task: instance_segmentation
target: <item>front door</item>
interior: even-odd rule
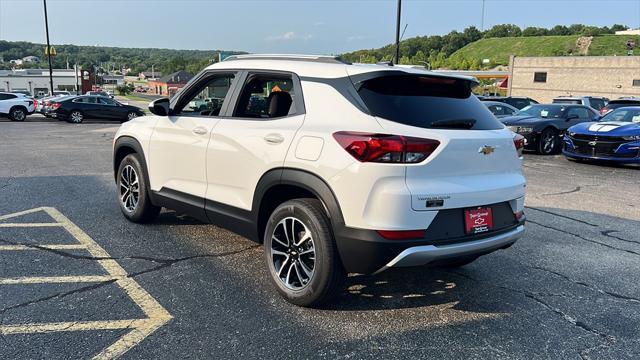
[[[289,147],[297,131],[304,122],[304,106],[300,94],[299,81],[295,75],[288,73],[277,73],[248,72],[244,77],[243,86],[238,88],[234,97],[236,101],[228,107],[228,116],[224,117],[217,126],[209,144],[207,158],[207,169],[208,187],[206,196],[207,208],[214,207],[219,203],[250,211],[256,186],[262,175],[271,169],[282,167]]]
[[[186,203],[200,209],[204,214],[204,200],[207,186],[206,159],[207,147],[213,130],[220,120],[220,112],[225,104],[226,94],[232,86],[235,78],[235,73],[205,73],[184,89],[173,104],[171,115],[158,118],[151,137],[149,153],[149,166],[151,189],[164,195]]]

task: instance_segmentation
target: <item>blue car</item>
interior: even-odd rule
[[[570,159],[583,160],[583,159],[602,160],[628,164],[635,163],[640,164],[640,107],[623,107],[610,112],[599,121],[582,123],[570,127],[564,136],[563,154]]]

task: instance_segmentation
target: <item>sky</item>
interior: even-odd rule
[[[359,49],[379,47],[394,42],[397,0],[252,1],[178,0],[47,0],[51,43],[129,47],[153,47],[178,49],[239,50],[257,53],[293,53],[338,54]],[[602,26],[618,23],[636,28],[640,27],[640,0],[485,0],[484,28],[488,28],[495,24],[514,23],[523,28],[528,26],[549,27],[558,24],[569,25],[575,23]],[[482,0],[403,0],[402,5],[402,26],[407,25],[405,38],[421,35],[441,35],[470,26],[482,27]],[[46,42],[42,0],[0,0],[0,40]]]

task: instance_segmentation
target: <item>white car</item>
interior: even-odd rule
[[[294,55],[239,55],[210,66],[191,80],[175,98],[155,100],[149,107],[153,115],[136,118],[122,125],[114,138],[114,169],[120,206],[125,217],[134,222],[150,221],[165,207],[218,225],[264,244],[264,255],[272,283],[289,302],[304,306],[317,306],[339,290],[347,273],[378,273],[392,267],[429,265],[462,266],[485,254],[511,246],[523,234],[525,184],[520,155],[523,144],[491,114],[470,91],[477,81],[472,78],[432,73],[424,70],[377,65],[351,65],[333,57]]]
[[[35,110],[36,104],[36,100],[21,93],[0,92],[0,117],[5,116],[14,121],[24,121],[27,117],[27,115],[32,114]]]

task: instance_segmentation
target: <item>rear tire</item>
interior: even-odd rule
[[[9,115],[10,120],[15,121],[23,121],[25,120],[27,116],[27,110],[21,107],[15,107],[10,110]]]
[[[78,110],[74,110],[70,112],[67,118],[67,122],[71,123],[78,124],[83,122],[84,116],[82,112]]]
[[[264,253],[271,281],[281,295],[288,301],[296,305],[307,307],[316,307],[330,299],[341,289],[346,276],[344,269],[341,263],[328,218],[320,201],[313,199],[295,199],[283,203],[274,210],[267,223],[264,238]]]
[[[116,182],[117,192],[120,208],[123,214],[128,220],[138,223],[145,223],[156,218],[162,208],[153,205],[148,195],[150,190],[146,180],[146,175],[143,168],[138,154],[128,154],[120,163],[118,169]]]
[[[558,133],[554,128],[548,128],[543,130],[543,131],[540,135],[538,142],[538,146],[537,150],[539,154],[544,155],[550,155],[554,154],[558,151],[560,140]]]

